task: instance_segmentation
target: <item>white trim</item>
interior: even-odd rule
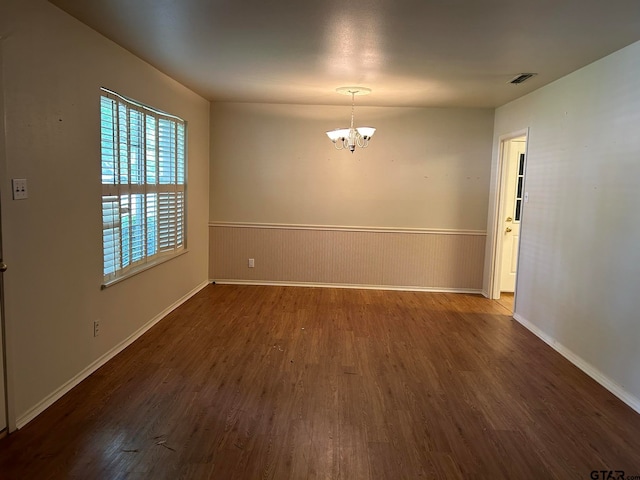
[[[569,361],[637,412],[640,413],[640,399],[631,394],[620,385],[614,381],[581,357],[557,341],[525,318],[518,314],[514,314],[513,318]]]
[[[318,288],[366,289],[371,290],[409,291],[416,292],[447,293],[459,293],[482,294],[481,290],[477,289],[451,288],[442,288],[407,286],[394,286],[382,285],[327,283],[302,282],[266,281],[244,280],[218,279],[209,282],[222,285],[240,285],[263,286],[309,287]]]
[[[19,430],[59,399],[135,341],[166,316],[201,290],[207,286],[211,282],[205,281],[172,304],[150,320],[131,335],[89,365],[76,375],[19,417],[16,421],[16,426]]]
[[[380,227],[356,226],[311,225],[303,224],[279,224],[259,223],[237,222],[226,222],[210,221],[208,227],[250,228],[269,229],[298,230],[333,231],[363,232],[382,233],[405,233],[428,234],[462,235],[487,236],[486,230],[446,229],[410,228]]]

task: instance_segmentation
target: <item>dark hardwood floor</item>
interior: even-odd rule
[[[144,336],[17,433],[0,440],[0,479],[411,479],[590,479],[591,470],[623,470],[626,475],[640,475],[640,416],[515,322],[501,304],[473,295],[338,289],[217,285],[206,288],[150,330]]]

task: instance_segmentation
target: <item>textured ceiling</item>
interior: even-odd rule
[[[368,0],[322,1],[289,0],[49,0],[62,9],[208,99],[215,101],[235,101],[309,104],[346,104],[351,100],[336,93],[335,88],[346,85],[363,85],[374,90],[371,95],[357,99],[358,105],[496,107],[525,94],[640,39],[640,0]],[[537,76],[519,86],[507,82],[520,72],[538,72]]]

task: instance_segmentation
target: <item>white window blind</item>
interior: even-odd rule
[[[102,217],[103,225],[103,256],[104,260],[103,283],[108,283],[135,272],[165,258],[180,253],[185,247],[186,154],[185,147],[186,126],[182,119],[129,100],[113,92],[103,89],[100,101],[101,126]]]

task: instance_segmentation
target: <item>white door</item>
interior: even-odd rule
[[[517,269],[518,248],[520,225],[524,192],[524,178],[526,143],[525,138],[518,138],[508,141],[505,146],[507,150],[505,154],[506,159],[505,166],[504,201],[503,208],[502,249],[500,287],[500,292],[514,292]]]

